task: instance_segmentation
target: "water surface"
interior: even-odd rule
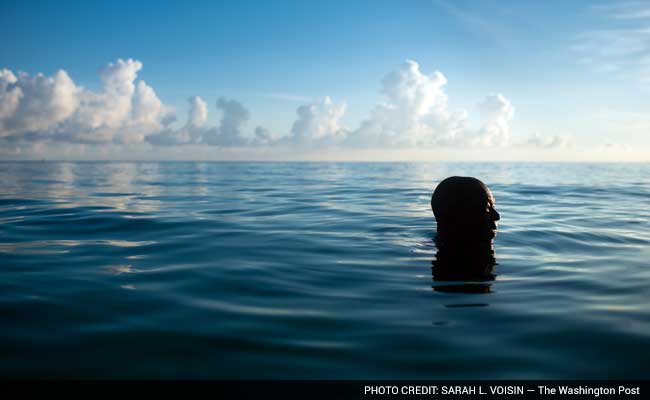
[[[650,344],[650,164],[487,164],[351,163],[2,163],[0,172],[0,377],[143,378],[650,378]],[[436,252],[432,239],[436,228],[428,202],[435,184],[449,175],[472,175],[484,180],[494,193],[501,219],[495,244],[497,277],[486,293],[454,293],[433,290],[442,283],[432,281],[431,264]]]

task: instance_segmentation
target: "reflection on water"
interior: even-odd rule
[[[433,287],[433,291],[452,293],[471,293],[478,294],[491,292],[491,283],[496,277],[494,270],[496,264],[495,252],[490,242],[487,246],[480,246],[471,247],[462,246],[458,247],[438,245],[438,251],[432,261],[432,276],[435,283]]]
[[[0,355],[0,377],[135,378],[416,378],[647,378],[649,374],[650,314],[647,304],[650,273],[650,164],[228,163],[0,163]],[[481,177],[494,193],[502,217],[493,253],[480,251],[444,252],[430,240],[436,229],[429,203],[432,189],[442,178],[453,175]],[[484,271],[476,276],[456,276],[457,270]],[[461,260],[471,268],[454,268]]]
[[[446,304],[445,307],[452,308],[457,308],[476,307],[486,307],[490,304],[484,303],[465,303],[463,304]],[[464,291],[456,291],[455,293],[485,293],[483,292],[476,292],[468,291],[462,290]],[[454,293],[453,291],[451,292]]]
[[[491,292],[491,284],[485,283],[478,283],[464,282],[460,281],[456,283],[446,284],[437,284],[433,286],[433,290],[438,292],[455,293],[482,294],[486,294]]]
[[[116,275],[125,274],[129,274],[133,273],[142,272],[141,270],[136,269],[131,266],[133,265],[112,265],[104,267],[106,268],[103,269],[108,273]]]
[[[14,254],[18,253],[27,254],[45,254],[49,252],[67,252],[66,247],[88,245],[100,245],[120,247],[135,247],[148,245],[156,243],[152,241],[135,242],[122,240],[38,240],[36,241],[29,241],[10,243],[0,243],[0,253],[10,253]]]

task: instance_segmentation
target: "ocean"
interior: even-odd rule
[[[275,163],[221,162],[0,162],[0,378],[180,378],[337,379],[497,379],[650,378],[650,164],[508,163]],[[494,243],[496,280],[482,284],[485,290],[464,290],[467,284],[433,281],[431,267],[437,251],[433,240],[436,227],[429,203],[435,184],[450,175],[476,176],[492,189],[501,218]],[[440,290],[442,286],[456,285],[458,290]]]

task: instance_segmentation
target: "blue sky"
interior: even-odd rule
[[[3,41],[0,64],[17,79],[6,78],[5,93],[19,86],[23,103],[37,73],[52,77],[62,69],[74,83],[74,104],[45,124],[29,121],[44,114],[24,105],[13,105],[5,111],[3,159],[30,156],[100,158],[126,153],[140,159],[162,154],[170,158],[192,158],[187,154],[200,154],[200,158],[237,158],[290,157],[296,147],[305,155],[327,148],[348,158],[400,158],[395,151],[409,159],[413,149],[426,149],[433,157],[467,159],[489,153],[512,159],[648,159],[650,118],[650,3],[631,2],[413,1],[236,1],[38,2],[2,0],[0,26]],[[133,83],[144,80],[165,107],[151,111],[147,126],[127,139],[106,129],[136,130],[130,107],[119,121],[106,119],[90,124],[79,119],[99,110],[95,107],[82,110],[92,92],[102,97],[109,91],[99,77],[101,69],[120,59],[140,62]],[[198,96],[208,105],[204,131],[213,127],[212,146],[206,146],[208,134],[197,131],[183,140],[177,138],[187,119],[190,96]],[[421,106],[402,96],[423,89],[426,106],[445,100],[445,109],[412,115]],[[383,79],[396,70],[402,79],[392,83],[403,92],[387,99]],[[251,147],[251,140],[231,140],[233,134],[252,139],[256,127],[263,127],[266,136]],[[238,102],[247,112],[247,118],[223,102],[219,111],[214,104],[221,98]],[[234,133],[223,127],[222,119],[229,111],[234,113]],[[444,75],[446,84],[422,78],[432,76],[437,70]],[[438,116],[431,122],[430,114],[448,113],[465,112],[463,117]],[[374,135],[372,145],[360,146],[360,136]],[[374,131],[356,135],[366,120]],[[402,125],[377,121],[388,117],[405,121]],[[166,140],[147,140],[166,129]],[[168,126],[164,121],[173,110],[177,121]],[[396,139],[400,129],[411,132],[408,138]],[[84,129],[77,135],[62,134],[62,130]],[[415,70],[404,64],[407,59],[418,63]],[[28,73],[31,78],[19,78],[19,70]],[[104,107],[116,107],[112,100],[102,103]],[[415,79],[414,87],[403,86]]]

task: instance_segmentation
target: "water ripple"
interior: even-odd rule
[[[644,350],[650,345],[650,312],[647,307],[650,273],[650,187],[647,164],[207,163],[0,163],[0,311],[2,332],[0,370],[1,377],[136,378],[432,378],[647,378],[650,359]],[[497,280],[486,284],[432,282],[435,223],[428,203],[435,184],[448,175],[472,175],[483,179],[493,190],[502,219],[496,242]]]

